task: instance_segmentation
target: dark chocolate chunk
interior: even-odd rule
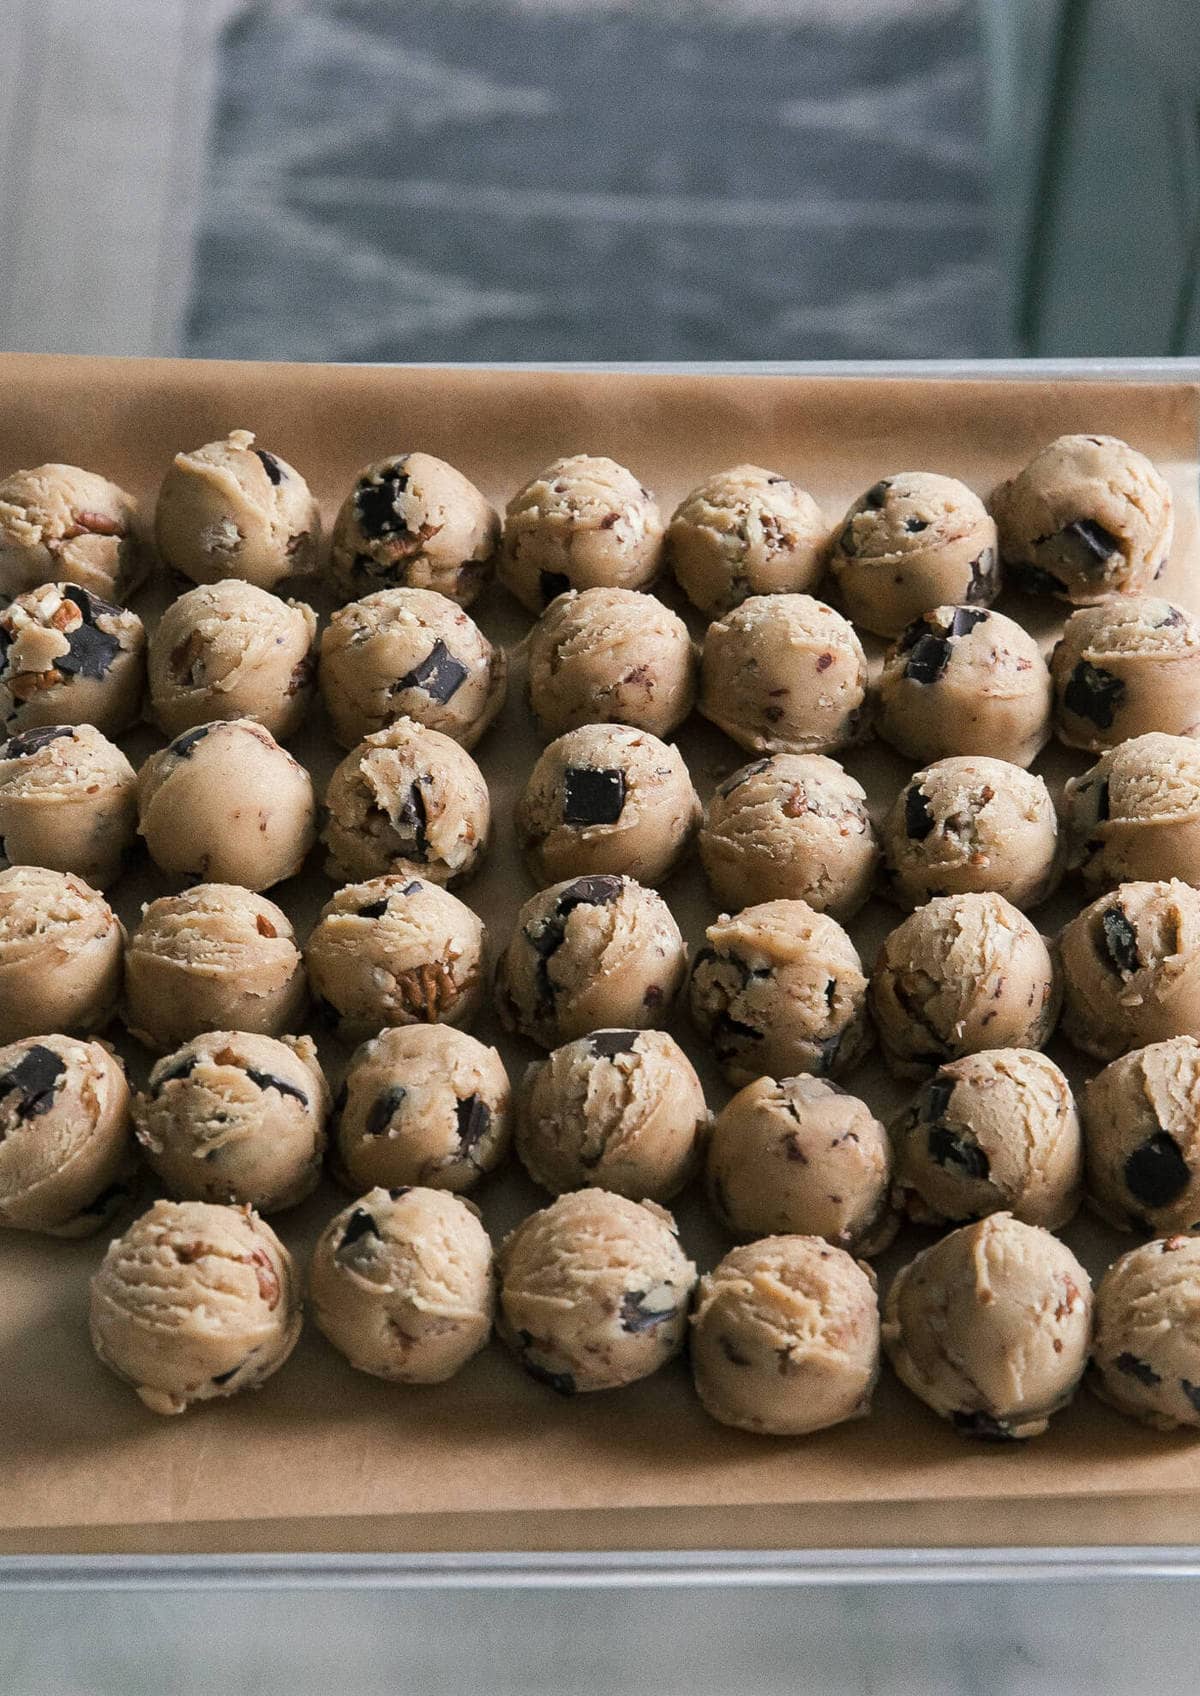
[[[935,830],[935,821],[926,798],[918,785],[913,785],[906,791],[905,802],[905,828],[907,837],[912,840],[923,841]]]
[[[1118,1355],[1114,1363],[1117,1369],[1123,1373],[1132,1377],[1145,1386],[1152,1387],[1159,1385],[1162,1381],[1161,1376],[1147,1363],[1126,1350]]]
[[[546,606],[561,594],[567,592],[571,587],[570,579],[567,575],[560,573],[554,573],[542,570],[539,574],[539,590],[543,605]]]
[[[548,974],[548,961],[563,943],[569,914],[579,906],[608,904],[618,899],[623,887],[623,878],[611,875],[596,875],[575,880],[562,891],[551,914],[526,929],[524,935],[539,957],[537,976],[538,993],[543,1002],[552,1002],[555,988]]]
[[[246,1067],[246,1073],[250,1080],[262,1090],[274,1089],[284,1096],[290,1096],[297,1100],[305,1109],[310,1103],[306,1093],[293,1084],[272,1074]]]
[[[617,768],[604,769],[572,766],[567,768],[564,775],[564,794],[562,815],[565,823],[573,825],[594,825],[615,823],[622,815],[626,794],[626,778],[624,770]]]
[[[1094,569],[1120,550],[1119,539],[1093,519],[1079,519],[1067,524],[1058,534],[1063,544],[1063,550],[1068,556],[1079,560],[1084,569]]]
[[[118,1179],[106,1187],[84,1207],[79,1210],[81,1216],[101,1217],[111,1214],[132,1195],[132,1183],[124,1179]]]
[[[904,528],[907,533],[912,534],[921,533],[929,527],[929,522],[910,515],[904,520]]]
[[[72,726],[55,725],[32,728],[21,732],[9,738],[0,752],[0,756],[7,758],[16,758],[28,756],[59,739],[72,737],[74,730]]]
[[[735,1019],[727,1012],[720,1012],[712,1022],[711,1035],[718,1058],[723,1059],[739,1053],[746,1043],[762,1041],[764,1032]]]
[[[1181,1379],[1181,1389],[1195,1410],[1200,1413],[1200,1385],[1195,1384],[1186,1379]]]
[[[92,625],[85,623],[64,634],[70,646],[67,654],[56,657],[54,667],[65,676],[76,676],[101,681],[107,674],[115,658],[121,651],[120,640]]]
[[[411,688],[420,689],[436,702],[444,704],[450,700],[470,674],[468,668],[450,653],[444,642],[439,637],[425,659],[396,682],[393,692],[398,693]]]
[[[404,801],[392,817],[392,822],[398,834],[410,841],[412,857],[424,860],[428,857],[427,814],[423,792],[419,782],[413,782]]]
[[[971,579],[965,594],[969,603],[993,599],[997,589],[997,556],[994,548],[986,548],[970,563]]]
[[[338,1255],[368,1235],[373,1236],[382,1241],[381,1234],[373,1217],[365,1208],[356,1207],[350,1216],[337,1250]]]
[[[208,735],[213,725],[202,725],[186,732],[175,738],[169,745],[169,752],[177,759],[189,758],[196,745]]]
[[[970,1135],[954,1131],[941,1123],[930,1126],[928,1134],[928,1148],[931,1159],[941,1166],[955,1168],[960,1175],[969,1179],[983,1181],[988,1178],[990,1169],[987,1155]]]
[[[590,1035],[588,1040],[591,1053],[597,1057],[610,1058],[620,1054],[634,1051],[636,1040],[641,1033],[636,1030],[619,1030],[615,1029],[595,1032]]]
[[[213,1375],[211,1381],[214,1385],[222,1386],[230,1382],[241,1369],[245,1362],[239,1362],[237,1366],[225,1372]]]
[[[1122,974],[1131,975],[1138,970],[1141,964],[1135,929],[1123,909],[1115,904],[1106,909],[1101,916],[1102,938],[1109,961]]]
[[[723,797],[728,796],[738,787],[752,777],[767,769],[772,763],[768,757],[745,767],[736,772],[719,786],[717,793]]]
[[[824,1039],[818,1044],[819,1052],[819,1059],[816,1070],[821,1075],[828,1075],[834,1068],[837,1063],[839,1053],[846,1032],[842,1031]]]
[[[862,498],[862,505],[864,509],[880,510],[885,503],[887,493],[891,486],[891,480],[885,479],[876,482],[865,493]]]
[[[948,634],[953,638],[959,638],[968,634],[979,625],[990,618],[990,613],[968,607],[956,607],[952,615]]]
[[[16,1107],[17,1118],[24,1120],[44,1115],[52,1106],[57,1083],[65,1074],[66,1068],[60,1056],[45,1046],[38,1044],[26,1050],[21,1059],[9,1072],[0,1076],[0,1098],[15,1092],[19,1098]]]
[[[1017,561],[1010,568],[1010,575],[1015,586],[1028,593],[1038,595],[1059,595],[1066,593],[1066,583],[1059,577],[1042,567]]]
[[[403,1085],[392,1084],[382,1091],[373,1104],[367,1118],[365,1128],[366,1134],[371,1137],[382,1135],[387,1129],[392,1119],[406,1098],[407,1090]]]
[[[474,1094],[457,1102],[456,1113],[458,1135],[461,1152],[470,1157],[478,1144],[487,1134],[491,1123],[491,1109],[478,1095]]]
[[[1110,729],[1125,692],[1125,684],[1123,680],[1083,659],[1073,669],[1063,692],[1063,704],[1067,711],[1092,723],[1100,729]]]
[[[391,1200],[396,1201],[411,1192],[412,1186],[400,1186],[398,1187],[389,1189],[388,1193]]]
[[[261,463],[272,485],[279,486],[284,479],[285,474],[279,460],[272,454],[255,446],[252,450]]]
[[[1184,623],[1184,617],[1177,607],[1170,606],[1165,616],[1158,621],[1155,627],[1160,628],[1176,627]]]
[[[409,476],[394,463],[377,479],[364,480],[358,484],[354,497],[354,510],[363,534],[368,537],[377,539],[407,533],[408,527],[396,504],[399,497],[408,488]]]
[[[654,1329],[661,1324],[676,1317],[677,1309],[673,1306],[663,1309],[646,1308],[643,1304],[647,1295],[646,1291],[629,1291],[624,1294],[621,1304],[620,1315],[622,1329],[630,1333],[643,1333]]]
[[[1158,1208],[1168,1205],[1184,1192],[1192,1178],[1191,1170],[1176,1140],[1166,1131],[1158,1130],[1129,1155],[1124,1164],[1123,1173],[1126,1186],[1137,1202],[1148,1208]]]
[[[958,1081],[954,1078],[940,1074],[932,1079],[922,1093],[919,1105],[921,1117],[931,1123],[940,1120],[944,1115]]]
[[[951,642],[944,637],[926,632],[917,639],[909,652],[909,657],[905,665],[904,676],[918,684],[930,685],[936,682],[945,670],[951,655]]]
[[[403,886],[400,892],[402,897],[407,897],[419,892],[423,889],[423,884],[418,880],[412,880]]]
[[[835,1005],[838,986],[838,978],[830,976],[827,980],[825,992],[825,999],[828,1007],[831,1011]],[[769,975],[769,971],[764,975]]]
[[[387,910],[388,898],[384,897],[359,909],[357,916],[373,920],[382,917]]]
[[[1008,1424],[992,1415],[982,1411],[955,1412],[952,1417],[953,1426],[959,1431],[985,1441],[1004,1442],[1017,1440]]]
[[[1110,817],[1110,790],[1108,781],[1104,780],[1098,783],[1095,803],[1097,823],[1107,821]]]
[[[64,590],[64,598],[76,606],[80,612],[85,623],[94,624],[99,616],[108,615],[120,615],[122,608],[95,595],[78,585],[68,584]]]
[[[198,1063],[198,1057],[193,1053],[186,1053],[173,1067],[159,1075],[153,1089],[153,1093],[157,1094],[167,1083],[185,1078],[191,1075]]]
[[[529,1350],[536,1344],[532,1334],[521,1330],[518,1334],[522,1364],[529,1375],[539,1382],[543,1383],[561,1395],[570,1396],[576,1394],[576,1385],[573,1376],[567,1372],[556,1373],[532,1359]]]

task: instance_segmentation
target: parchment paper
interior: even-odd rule
[[[870,1419],[801,1441],[758,1439],[711,1424],[692,1395],[682,1363],[626,1391],[565,1401],[527,1379],[496,1343],[447,1386],[402,1390],[353,1373],[311,1327],[290,1363],[261,1392],[166,1421],[151,1415],[93,1359],[86,1336],[86,1284],[105,1243],[61,1244],[4,1232],[0,1238],[0,1548],[274,1548],[658,1546],[676,1542],[1033,1542],[1057,1537],[1135,1542],[1164,1523],[1145,1504],[1200,1502],[1200,1445],[1193,1437],[1157,1435],[1121,1418],[1085,1393],[1033,1444],[993,1448],[965,1443],[885,1375]],[[1163,592],[1198,608],[1197,389],[1189,385],[665,375],[317,367],[8,356],[0,359],[0,471],[54,459],[102,470],[149,502],[172,454],[242,425],[306,473],[330,519],[360,464],[419,446],[463,468],[497,504],[557,453],[603,451],[632,466],[668,510],[707,472],[745,459],[780,469],[811,489],[834,520],[862,488],[888,472],[927,467],[960,476],[984,493],[1054,435],[1070,430],[1117,433],[1152,455],[1172,482],[1178,505],[1176,544]],[[537,752],[522,703],[519,655],[507,709],[476,753],[492,788],[497,830],[487,870],[462,892],[488,923],[494,955],[531,887],[513,852],[510,809]],[[748,756],[695,719],[679,738],[702,796]],[[476,1196],[495,1237],[544,1199],[513,1168],[486,1181]],[[909,772],[898,758],[876,745],[848,758],[881,814]],[[692,945],[716,911],[692,864],[665,889]],[[330,1186],[275,1224],[299,1258],[343,1198]],[[304,933],[330,887],[316,852],[306,876],[273,893]],[[686,1245],[703,1268],[728,1247],[693,1194],[677,1206]],[[491,637],[516,645],[530,621],[496,588],[474,610]],[[1097,1271],[1128,1243],[1083,1220],[1064,1235]],[[846,1083],[886,1116],[905,1098],[874,1060]],[[128,922],[165,883],[144,863],[119,884],[114,900]],[[876,902],[849,928],[867,963],[898,913]],[[337,754],[319,721],[296,748],[322,784]],[[1061,617],[1016,601],[1008,609],[1051,639]],[[1055,785],[1088,762],[1056,750],[1039,766]],[[1049,932],[1081,903],[1074,887],[1036,917]],[[670,1026],[704,1070],[701,1044],[678,1015]],[[515,1077],[534,1051],[504,1039],[500,1046]],[[910,1256],[924,1239],[907,1232],[882,1271]],[[346,1054],[321,1042],[336,1087]],[[159,740],[140,730],[127,743],[138,758]],[[1079,1059],[1057,1045],[1051,1052],[1079,1078]],[[729,1092],[705,1070],[714,1110]],[[128,1047],[134,1078],[144,1077],[148,1057]],[[489,1014],[476,1034],[500,1040]],[[309,585],[293,591],[328,607]]]

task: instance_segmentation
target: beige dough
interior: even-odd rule
[[[1130,740],[1105,753],[1089,772],[1066,782],[1063,809],[1069,867],[1080,870],[1084,883],[1093,891],[1125,881],[1179,879],[1194,884],[1200,883],[1200,743],[1190,738],[1150,733]]]
[[[500,518],[473,483],[445,461],[418,451],[378,461],[362,469],[336,517],[331,543],[332,580],[347,600],[380,589],[402,587],[436,591],[467,607],[487,584],[500,533]]]
[[[687,718],[695,699],[697,660],[685,622],[653,596],[622,588],[592,588],[562,595],[547,608],[529,633],[527,655],[527,703],[538,731],[546,740],[588,724],[617,722],[666,738]]]
[[[149,687],[154,719],[168,737],[219,719],[254,718],[282,741],[294,735],[310,714],[315,678],[316,614],[305,602],[283,600],[252,584],[230,579],[194,588],[168,605],[148,644]]]
[[[683,1348],[696,1269],[680,1246],[673,1217],[656,1203],[640,1203],[591,1187],[566,1194],[524,1220],[503,1242],[499,1251],[500,1297],[497,1330],[531,1376],[563,1395],[618,1388],[653,1373]]]
[[[122,1063],[103,1044],[53,1035],[25,1039],[0,1049],[0,1227],[40,1232],[60,1237],[84,1237],[97,1231],[131,1197],[133,1172],[129,1091]]]
[[[163,897],[147,905],[126,949],[126,1021],[132,1034],[158,1052],[168,1051],[207,1030],[231,1030],[275,1036],[298,1029],[307,1000],[303,963],[291,924],[280,909],[264,897],[233,885],[203,884],[173,896]]]
[[[57,1032],[91,1035],[105,1027],[114,1014],[121,987],[123,928],[103,896],[78,876],[35,866],[16,866],[0,873],[0,1042],[9,1043],[26,1036]]]
[[[134,1388],[147,1408],[162,1415],[179,1414],[194,1404],[258,1388],[286,1361],[299,1338],[302,1322],[300,1294],[291,1256],[270,1227],[249,1208],[159,1200],[111,1245],[91,1284],[90,1323],[92,1343],[101,1361]]]
[[[117,879],[134,836],[136,823],[136,775],[126,756],[92,725],[48,726],[19,732],[0,745],[0,844],[7,863],[33,865],[76,874],[101,889]]]
[[[356,1369],[393,1382],[408,1384],[440,1383],[455,1375],[484,1345],[490,1336],[494,1304],[491,1243],[473,1205],[436,1188],[374,1188],[332,1219],[315,1247],[310,1272],[310,1291],[316,1325]]]
[[[1093,1209],[1115,1228],[1160,1236],[1200,1229],[1200,1042],[1188,1034],[1144,1046],[1116,1059],[1085,1084],[1080,1099],[1086,1149],[1088,1198]]]
[[[777,1235],[733,1249],[700,1283],[691,1336],[691,1363],[696,1390],[709,1415],[723,1424],[768,1435],[800,1436],[868,1414],[880,1366],[880,1322],[874,1275],[869,1267],[816,1236]]]
[[[468,1190],[504,1159],[511,1141],[512,1121],[509,1078],[497,1050],[445,1024],[421,1024],[387,1029],[360,1046],[353,1056],[336,1103],[336,1160],[338,1180],[350,1191],[415,1184],[458,1192]]]
[[[1051,657],[1056,734],[1066,745],[1098,752],[1150,731],[1193,737],[1200,733],[1200,618],[1156,597],[1113,601],[1078,611],[1070,617]]]
[[[56,581],[22,595],[0,613],[0,710],[6,734],[44,725],[91,723],[107,735],[118,736],[140,715],[145,672],[145,631],[138,615],[100,599],[77,585]]]
[[[558,738],[547,747],[535,765],[516,807],[517,837],[533,880],[540,884],[591,873],[625,874],[649,885],[663,882],[689,846],[700,820],[701,807],[679,749],[642,730],[614,723],[583,726]]]
[[[1063,1030],[1073,1043],[1086,1053],[1107,1061],[1139,1045],[1200,1032],[1200,892],[1177,880],[1122,883],[1112,893],[1102,895],[1066,926],[1058,940],[1064,981]]]
[[[201,1035],[155,1064],[146,1087],[134,1100],[133,1115],[137,1138],[148,1163],[174,1197],[199,1201],[247,1205],[269,1214],[292,1206],[308,1196],[319,1181],[330,1095],[310,1037],[278,1039],[239,1031],[213,1031]]]
[[[320,528],[319,510],[304,478],[288,463],[254,445],[254,433],[241,429],[192,451],[177,454],[163,481],[156,508],[155,531],[159,555],[168,566],[201,585],[237,577],[268,591],[286,577],[316,571]]]
[[[1200,1426],[1200,1240],[1192,1236],[1174,1235],[1132,1249],[1118,1260],[1102,1278],[1096,1290],[1092,1385],[1103,1400],[1126,1414],[1160,1430]]]
[[[666,557],[681,588],[695,607],[709,618],[717,618],[751,595],[810,591],[822,574],[829,526],[815,500],[806,491],[779,474],[754,465],[743,464],[715,474],[690,493],[674,512],[665,536]]]
[[[655,499],[626,468],[607,458],[580,454],[556,460],[515,495],[507,505],[498,576],[529,611],[537,614],[560,594],[570,589],[617,588],[636,590],[654,579],[661,566],[663,525]]]
[[[532,1179],[554,1194],[592,1185],[637,1200],[669,1200],[692,1175],[709,1118],[697,1073],[675,1041],[663,1031],[599,1030],[561,1046],[528,1068],[518,1100],[517,1151]]]
[[[1047,1230],[1021,1222],[1001,1211],[946,1235],[896,1274],[884,1306],[883,1343],[896,1373],[911,1391],[964,1434],[995,1441],[1038,1436],[1047,1429],[1050,1417],[1070,1401],[1087,1363],[1093,1299],[1089,1277],[1070,1250]]]
[[[740,1086],[760,1076],[789,1077],[801,1073],[843,1075],[860,1060],[872,1041],[866,1014],[867,979],[851,939],[836,921],[799,900],[772,900],[723,916],[706,929],[706,944],[695,956],[689,988],[690,1013],[730,1083]]]
[[[341,762],[331,777],[325,798],[325,826],[321,838],[327,850],[325,870],[334,881],[361,880],[391,872],[406,871],[448,886],[465,880],[476,870],[487,848],[492,820],[487,783],[472,757],[455,741],[406,717],[362,740]]]
[[[495,984],[500,1015],[505,1027],[549,1049],[600,1028],[644,1028],[665,1022],[686,974],[686,950],[678,927],[663,897],[626,876],[598,875],[557,883],[538,893],[521,907],[510,942],[498,964]]]
[[[100,475],[70,465],[50,464],[15,472],[0,481],[0,595],[11,598],[53,580],[66,580],[108,600],[125,601],[144,575],[148,557],[141,538],[138,505],[131,495]]]

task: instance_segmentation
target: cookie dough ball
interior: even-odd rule
[[[966,606],[941,606],[912,623],[885,656],[878,692],[877,723],[879,734],[899,752],[918,762],[971,754],[994,756],[1025,768],[1031,764],[1050,736],[1053,692],[1049,670],[1033,636],[999,612]]]
[[[407,587],[435,591],[467,607],[487,583],[500,533],[500,518],[473,483],[444,460],[417,451],[380,460],[364,468],[339,511],[332,535],[330,565],[335,586],[349,599],[383,588]]]
[[[1200,743],[1190,738],[1151,733],[1131,739],[1105,754],[1085,775],[1068,780],[1064,791],[1063,812],[1068,867],[1079,870],[1086,885],[1094,891],[1125,881],[1172,879],[1200,884]]]
[[[865,1103],[825,1080],[803,1075],[777,1080],[763,1076],[739,1091],[715,1119],[705,1158],[708,1195],[723,1225],[737,1237],[785,1236],[820,1237],[854,1254],[875,1254],[888,1245],[897,1226],[889,1204],[891,1153],[887,1132]]]
[[[1076,1048],[1108,1061],[1136,1046],[1200,1032],[1200,892],[1179,880],[1127,882],[1092,903],[1063,929],[1059,942],[1064,984],[1063,1029]]]
[[[0,595],[11,598],[53,580],[62,579],[77,584],[92,593],[118,602],[126,599],[144,575],[146,559],[141,541],[138,506],[133,497],[104,477],[71,465],[48,464],[29,470],[19,470],[0,481]]]
[[[1068,746],[1096,751],[1114,747],[1122,741],[1154,731],[1183,736],[1200,735],[1200,618],[1156,597],[1112,601],[1072,613],[1051,656],[1056,735]]]
[[[40,727],[16,733],[0,746],[0,850],[8,864],[34,865],[79,875],[96,887],[105,887],[118,877],[136,826],[136,775],[127,757],[92,725]]]
[[[663,526],[655,499],[626,468],[603,456],[575,455],[556,460],[513,497],[507,505],[498,572],[500,579],[532,613],[540,613],[556,596],[570,589],[615,588],[635,590],[654,579],[661,565]]]
[[[161,485],[155,516],[155,534],[159,554],[167,566],[202,585],[237,577],[268,591],[284,578],[316,570],[320,523],[319,510],[304,478],[284,460],[255,446],[254,433],[240,429],[193,451],[177,454]]]
[[[935,897],[895,928],[883,942],[871,980],[870,1003],[886,1061],[895,1076],[921,1078],[944,1062],[989,1049],[1042,1047],[1055,1026],[1061,1001],[1057,968],[1048,946],[1031,922],[1003,896],[989,892]]]
[[[1118,1410],[1160,1430],[1200,1426],[1200,1239],[1186,1235],[1174,1235],[1141,1246],[1125,1254],[1107,1271],[1096,1289],[1092,1384],[1101,1398]]]
[[[1043,448],[1017,476],[997,487],[990,502],[999,530],[1001,556],[1018,588],[1085,606],[1114,594],[1135,595],[1147,589],[1166,563],[1174,534],[1171,490],[1151,462],[1127,443],[1109,436],[1065,435]]]
[[[129,1384],[152,1412],[177,1415],[197,1403],[259,1388],[288,1358],[300,1335],[302,1318],[300,1294],[291,1257],[272,1229],[249,1208],[159,1200],[111,1245],[91,1284],[90,1323],[92,1343],[101,1361]]]
[[[700,1081],[683,1051],[665,1031],[599,1030],[564,1045],[527,1070],[518,1106],[517,1151],[532,1179],[554,1194],[594,1185],[636,1200],[667,1201],[690,1178],[709,1118]]]
[[[1068,1081],[1058,1067],[1041,1052],[1013,1048],[970,1055],[941,1067],[892,1125],[896,1202],[917,1224],[945,1227],[1006,1210],[1025,1223],[1058,1230],[1074,1216],[1082,1188],[1083,1148],[1079,1118]]]
[[[498,1051],[447,1025],[432,1024],[387,1029],[361,1046],[353,1056],[337,1104],[337,1158],[339,1179],[349,1190],[419,1184],[442,1190],[465,1191],[501,1162],[511,1141],[510,1085]]]
[[[132,1034],[153,1049],[167,1052],[207,1030],[237,1031],[275,1036],[298,1028],[307,998],[303,964],[291,924],[281,910],[266,898],[235,885],[202,884],[177,895],[160,898],[147,905],[126,949],[126,1021]]]
[[[496,986],[500,1016],[505,1027],[549,1049],[600,1028],[647,1028],[666,1019],[686,974],[686,950],[680,931],[665,901],[656,892],[625,876],[597,875],[554,884],[525,903],[518,914],[514,933],[497,967]]]
[[[132,1156],[129,1121],[129,1091],[122,1065],[103,1044],[52,1035],[26,1039],[0,1049],[0,1227],[34,1231],[60,1237],[83,1237],[99,1229],[131,1194]]]
[[[259,892],[297,873],[315,839],[315,803],[310,775],[256,720],[218,721],[186,731],[144,763],[138,775],[138,828],[155,863],[167,874],[184,879],[234,883]]]
[[[702,652],[699,710],[741,746],[754,752],[831,753],[863,738],[868,665],[860,641],[849,623],[833,609],[805,594],[752,596],[708,628]]]
[[[239,1031],[214,1031],[201,1035],[155,1064],[146,1089],[135,1098],[133,1113],[137,1139],[148,1162],[170,1194],[181,1199],[248,1205],[268,1214],[293,1206],[312,1192],[320,1175],[330,1096],[310,1037],[278,1039]]]
[[[646,884],[658,884],[669,874],[688,847],[701,818],[700,804],[681,753],[650,733],[627,726],[602,724],[572,730],[549,745],[536,763],[516,808],[517,836],[532,877],[540,884],[589,873],[627,874]]]
[[[103,896],[78,876],[35,866],[16,866],[0,873],[0,1043],[49,1032],[93,1033],[104,1028],[115,1011],[121,987],[123,928]]]
[[[990,604],[1000,587],[996,526],[979,497],[957,479],[925,472],[903,472],[875,483],[849,510],[831,548],[828,567],[849,617],[859,626],[882,636],[898,637],[913,620],[948,603]]]
[[[496,1328],[531,1376],[563,1395],[619,1388],[651,1374],[682,1349],[697,1271],[680,1246],[673,1217],[654,1202],[640,1203],[593,1187],[565,1194],[541,1211],[529,1216],[504,1241],[499,1252],[500,1302]]]
[[[622,588],[595,588],[561,595],[545,612],[529,634],[527,656],[527,704],[540,734],[548,739],[584,725],[615,722],[667,737],[685,720],[695,701],[697,656],[684,621],[654,597]]]
[[[885,889],[902,907],[914,908],[934,896],[996,891],[1022,909],[1042,903],[1057,885],[1062,868],[1057,815],[1044,779],[1006,761],[978,756],[948,757],[916,773],[895,801],[882,829]]]
[[[1185,1035],[1154,1043],[1119,1057],[1085,1084],[1080,1099],[1086,1149],[1088,1198],[1093,1209],[1115,1228],[1153,1234],[1168,1234],[1200,1230],[1200,1041]]]
[[[325,797],[326,824],[321,838],[327,850],[326,871],[336,881],[367,879],[391,872],[407,871],[447,886],[464,880],[475,871],[487,849],[491,822],[489,790],[477,764],[457,742],[406,717],[362,740],[333,772]]]
[[[665,536],[666,555],[677,582],[694,606],[711,619],[720,617],[749,596],[806,591],[814,586],[822,574],[828,525],[813,497],[780,474],[744,463],[714,475],[690,493],[674,512]]]
[[[100,599],[75,584],[49,583],[20,596],[0,614],[0,715],[7,733],[46,725],[90,723],[112,737],[120,734],[140,715],[145,669],[145,633],[141,619],[134,613]]]
[[[255,718],[282,741],[294,736],[309,714],[315,678],[316,615],[306,603],[282,600],[250,583],[230,579],[192,589],[168,605],[148,645],[149,688],[154,719],[168,736],[220,719]]]
[[[765,899],[798,899],[843,921],[853,916],[871,895],[879,850],[863,787],[831,759],[818,755],[778,754],[740,768],[719,786],[710,802],[699,837],[700,858],[716,900],[735,909],[749,890]]]
[[[500,710],[507,688],[507,660],[503,649],[492,645],[466,613],[444,596],[420,589],[395,589],[376,592],[335,612],[321,639],[319,673],[321,693],[337,740],[350,749],[367,736],[406,716],[447,735],[467,749],[473,748]]]
[[[374,1188],[331,1220],[315,1247],[310,1274],[310,1291],[316,1325],[354,1368],[389,1381],[407,1384],[435,1384],[453,1377],[486,1343],[491,1331],[494,1302],[491,1242],[473,1205],[436,1188]]]
[[[485,934],[481,921],[464,903],[433,882],[394,873],[342,887],[324,906],[304,951],[312,989],[321,1018],[344,1037],[358,1040],[388,1027],[424,1023],[464,1024],[478,1011],[483,989]]]

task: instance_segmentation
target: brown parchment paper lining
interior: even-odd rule
[[[564,1401],[526,1379],[496,1343],[448,1386],[403,1391],[351,1372],[311,1327],[289,1365],[259,1393],[168,1421],[153,1417],[94,1361],[85,1336],[86,1284],[104,1243],[60,1244],[5,1233],[0,1241],[0,1549],[640,1547],[1154,1540],[1200,1504],[1200,1442],[1141,1430],[1082,1393],[1043,1440],[996,1449],[966,1444],[885,1376],[870,1419],[798,1442],[756,1439],[709,1423],[691,1394],[682,1363],[621,1393]],[[1073,429],[1120,434],[1150,454],[1172,481],[1180,516],[1164,592],[1198,607],[1197,392],[1193,385],[667,375],[516,370],[346,368],[9,356],[0,358],[0,470],[61,459],[106,472],[149,502],[171,454],[243,425],[307,474],[329,520],[358,466],[385,453],[419,447],[456,463],[499,504],[544,462],[565,451],[605,452],[632,466],[668,509],[707,472],[746,459],[780,469],[810,488],[834,520],[859,490],[885,473],[927,467],[960,476],[984,493],[1054,435]],[[463,892],[488,923],[494,955],[531,887],[513,854],[510,809],[538,750],[521,703],[519,654],[508,708],[476,753],[492,788],[498,831],[487,870]],[[679,738],[702,795],[747,756],[695,720]],[[496,1237],[543,1199],[514,1171],[488,1181],[476,1196]],[[909,772],[896,756],[872,746],[847,760],[881,813]],[[692,864],[665,891],[693,945],[716,912]],[[344,1200],[331,1187],[275,1224],[301,1259],[324,1220]],[[329,886],[315,854],[311,872],[274,894],[305,934]],[[686,1245],[703,1266],[726,1248],[694,1195],[677,1208]],[[529,621],[495,588],[474,611],[492,638],[517,645]],[[1084,1221],[1064,1234],[1096,1271],[1127,1244]],[[904,1098],[874,1060],[847,1083],[887,1114]],[[114,898],[127,923],[163,884],[145,865],[123,880]],[[897,914],[875,902],[850,929],[867,963]],[[318,721],[295,747],[323,784],[337,753]],[[1055,751],[1039,765],[1053,785],[1088,762]],[[1049,932],[1080,903],[1072,890],[1037,919]],[[1013,603],[1050,641],[1061,617]],[[506,1040],[500,1043],[514,1076],[533,1052]],[[670,1025],[702,1067],[700,1045],[679,1016]],[[335,1083],[346,1054],[322,1043]],[[140,731],[127,744],[140,757],[157,739]],[[474,1028],[488,1040],[501,1040],[490,1014]],[[713,1107],[729,1093],[706,1071]],[[899,1260],[921,1245],[915,1234],[899,1245]],[[1079,1077],[1079,1058],[1052,1050]],[[293,591],[328,607],[309,584]],[[127,1048],[137,1078],[147,1058]]]

